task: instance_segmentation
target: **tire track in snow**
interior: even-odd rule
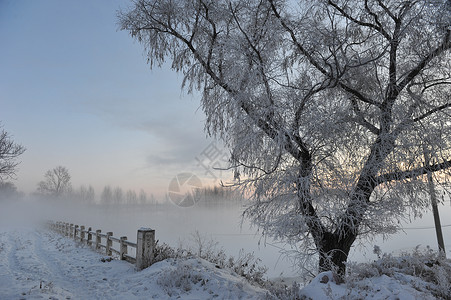
[[[124,262],[114,261],[107,263],[102,263],[99,254],[69,239],[54,233],[46,231],[25,229],[20,231],[11,231],[4,233],[0,233],[0,240],[6,245],[4,253],[0,253],[0,267],[4,264],[5,278],[10,281],[5,284],[6,289],[0,289],[0,299],[97,299],[111,299],[116,298],[117,291],[128,291],[128,285],[123,283],[121,277],[123,273],[115,273],[119,270],[123,272],[134,272],[132,266]],[[122,265],[119,269],[117,264]],[[18,292],[17,286],[21,287]]]
[[[44,298],[51,299],[71,299],[73,295],[65,289],[55,285],[53,281],[61,275],[54,269],[50,269],[46,263],[46,259],[37,255],[37,246],[39,247],[37,242],[40,238],[36,231],[27,231],[26,234],[16,231],[12,231],[2,235],[2,242],[8,245],[5,252],[1,259],[4,271],[3,272],[5,281],[1,293],[1,299],[40,299]],[[21,291],[17,291],[17,286],[21,287]]]
[[[33,287],[39,286],[39,283],[33,277],[33,273],[34,269],[24,265],[24,260],[23,253],[27,246],[29,249],[30,243],[25,244],[20,235],[16,231],[8,232],[3,235],[3,240],[6,244],[5,250],[5,254],[2,258],[2,261],[6,282],[1,296],[9,299],[10,297],[15,299],[22,298],[30,292]],[[19,285],[21,288],[20,292],[14,289],[11,290],[9,287]]]
[[[15,274],[12,273],[9,260],[12,246],[9,243],[9,237],[7,233],[3,232],[4,233],[0,233],[0,291],[4,291],[0,294],[4,294],[13,283],[14,282]]]
[[[57,278],[56,283],[60,286],[75,293],[77,299],[100,298],[95,296],[98,292],[98,282],[103,279],[92,280],[93,276],[89,276],[91,267],[89,257],[82,257],[82,260],[76,260],[72,258],[73,252],[84,251],[83,247],[75,246],[75,251],[73,241],[61,236],[46,232],[36,232],[39,237],[36,241],[36,254],[40,260],[44,261],[48,268],[55,275],[54,278]],[[97,254],[89,250],[89,256],[95,256],[97,259]],[[108,284],[101,282],[104,287]]]

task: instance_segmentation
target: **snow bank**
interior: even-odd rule
[[[385,253],[380,259],[372,263],[348,264],[349,274],[346,279],[346,284],[337,284],[331,272],[325,272],[318,275],[305,287],[300,292],[301,296],[313,299],[400,299],[404,300],[417,299],[451,299],[451,262],[429,248],[422,250],[417,248],[411,253],[406,253],[397,257]]]
[[[437,298],[432,296],[430,292],[419,291],[411,286],[415,284],[413,281],[411,285],[404,284],[400,280],[384,275],[365,279],[355,282],[344,284],[337,284],[332,278],[332,272],[325,272],[320,274],[312,280],[312,282],[301,290],[300,295],[308,298],[315,299],[381,299],[388,299],[398,300],[396,299],[409,300],[419,299],[426,300],[433,300]],[[329,282],[325,282],[324,278],[328,278]]]

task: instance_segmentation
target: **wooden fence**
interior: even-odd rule
[[[136,269],[141,270],[146,268],[152,264],[155,244],[155,230],[147,228],[140,228],[137,232],[137,243],[135,243],[128,241],[126,235],[119,238],[113,236],[113,232],[102,233],[100,229],[93,231],[91,227],[80,226],[64,222],[49,222],[49,227],[63,235],[85,244],[103,252],[103,248],[106,255],[110,256],[114,253],[118,255],[119,259],[124,260],[136,265]],[[136,258],[128,254],[129,247],[136,248]],[[113,242],[118,245],[118,249],[113,247]]]

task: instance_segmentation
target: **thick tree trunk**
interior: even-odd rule
[[[343,278],[346,272],[346,262],[352,245],[356,238],[356,235],[350,232],[341,238],[335,234],[329,233],[327,232],[323,234],[321,243],[319,249],[319,272],[329,271],[330,270],[337,274],[339,277]]]
[[[346,263],[350,250],[358,235],[359,229],[364,217],[365,212],[369,204],[369,199],[375,187],[374,180],[366,178],[359,181],[352,197],[345,212],[339,220],[338,226],[334,232],[323,232],[316,236],[316,245],[319,252],[319,271],[321,272],[330,270],[335,272],[339,277],[343,278],[346,272]]]

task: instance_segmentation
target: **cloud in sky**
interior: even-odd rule
[[[145,189],[148,193],[163,194],[171,178],[178,172],[199,171],[195,158],[213,140],[206,138],[203,128],[204,113],[199,109],[199,95],[187,95],[180,91],[181,77],[165,66],[161,69],[150,70],[143,55],[143,50],[126,33],[117,31],[116,13],[119,8],[128,6],[128,2],[115,0],[81,1],[42,0],[38,1],[0,1],[0,40],[2,44],[0,61],[0,119],[5,129],[27,148],[18,173],[17,187],[28,192],[33,192],[46,170],[61,164],[68,167],[72,175],[74,186],[92,184],[99,195],[104,185],[120,186],[125,189]]]

